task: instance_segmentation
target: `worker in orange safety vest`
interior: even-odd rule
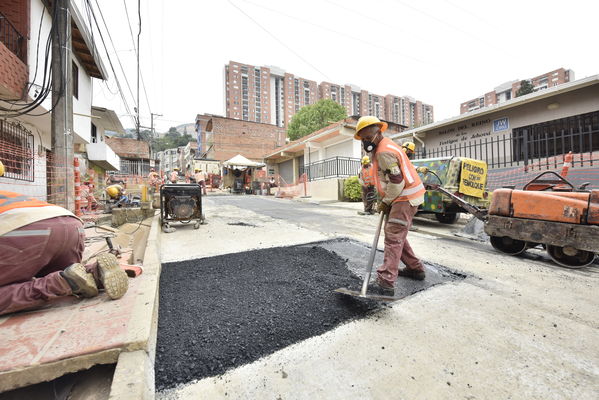
[[[371,163],[369,156],[365,155],[361,160],[362,168],[359,177],[360,182],[362,186],[362,198],[364,206],[364,210],[357,213],[360,215],[370,215],[376,213],[374,206],[377,198],[375,184],[375,178],[376,172]]]
[[[85,265],[81,264],[85,245],[85,234],[81,220],[66,209],[23,194],[0,190],[0,290],[0,315],[40,307],[55,298],[73,295],[79,297],[92,297],[98,295],[98,289],[103,287],[108,295],[114,300],[124,295],[128,288],[127,273],[121,269],[115,255],[107,253],[99,254],[94,262]],[[0,161],[0,177],[4,169]]]
[[[398,276],[419,280],[425,280],[425,270],[423,264],[414,253],[407,240],[407,234],[419,205],[424,202],[425,189],[414,167],[401,147],[383,135],[388,125],[374,116],[364,116],[359,119],[356,127],[355,140],[361,140],[365,151],[372,154],[373,166],[376,171],[375,178],[375,185],[381,199],[378,205],[377,210],[386,214],[384,262],[377,270],[378,275],[376,281],[379,287],[385,291],[393,292],[395,283]],[[399,261],[405,263],[405,268],[399,269]]]

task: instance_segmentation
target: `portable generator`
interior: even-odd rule
[[[197,184],[166,184],[161,186],[160,191],[160,224],[164,230],[169,230],[171,222],[179,222],[187,224],[195,220],[194,229],[198,229],[205,219],[202,208],[202,198],[201,187]]]

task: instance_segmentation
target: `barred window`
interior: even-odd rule
[[[5,120],[0,120],[0,160],[4,165],[5,169],[5,173],[4,177],[20,180],[34,182],[34,138],[32,133],[19,124],[10,122]]]

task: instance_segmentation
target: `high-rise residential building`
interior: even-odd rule
[[[471,100],[461,103],[460,108],[460,115],[468,112],[494,104],[500,104],[515,97],[517,92],[520,88],[522,80],[514,80],[501,84],[492,91]],[[527,79],[534,87],[534,91],[545,89],[575,80],[574,71],[569,69],[559,68],[559,69],[551,71],[535,77]]]
[[[258,67],[231,61],[225,67],[225,109],[227,117],[241,120],[272,124],[285,128],[295,113],[303,106],[313,104],[321,99],[331,99],[344,107],[349,115],[373,115],[386,120],[411,127],[418,126],[433,122],[433,107],[406,96],[402,97],[391,95],[384,96],[371,93],[354,85],[325,82],[319,84],[315,81],[299,77],[273,66]],[[400,104],[400,112],[395,112],[394,102]]]

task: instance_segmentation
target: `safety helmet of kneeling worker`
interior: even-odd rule
[[[179,171],[179,169],[180,168],[177,167],[173,168],[173,171]]]
[[[364,165],[370,164],[370,157],[366,155],[362,157],[361,164]]]
[[[5,173],[5,169],[4,165],[0,160],[0,177],[4,175]]]
[[[196,168],[195,167],[194,172],[199,172],[202,170],[198,168]]]
[[[380,121],[378,117],[372,116],[362,116],[358,121],[356,127],[356,132],[353,139],[359,140],[363,140],[360,136],[360,131],[365,128],[372,125],[379,125],[381,133],[387,129],[388,125],[385,121]]]
[[[406,152],[411,151],[409,152],[414,152],[415,150],[415,144],[412,142],[406,142],[402,144],[402,147]]]

